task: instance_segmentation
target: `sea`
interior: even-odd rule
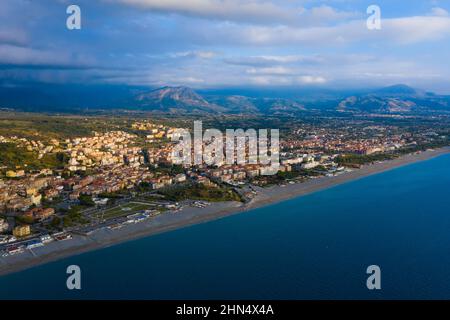
[[[412,164],[304,196],[207,223],[200,224],[86,253],[0,277],[0,299],[271,299],[450,299],[450,154],[426,161]],[[67,286],[67,268],[72,265],[79,266],[81,289],[69,290]],[[379,266],[378,280],[379,289],[368,290],[369,266]]]

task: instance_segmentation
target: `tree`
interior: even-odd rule
[[[79,200],[81,205],[90,207],[91,206],[95,206],[95,202],[93,201],[92,196],[84,194],[82,194],[79,196]]]
[[[54,229],[59,228],[60,224],[61,224],[61,220],[58,216],[54,217],[50,223],[50,227]]]

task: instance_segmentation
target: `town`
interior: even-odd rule
[[[116,230],[145,221],[150,221],[159,215],[180,213],[184,207],[207,208],[211,203],[233,201],[249,204],[258,193],[258,189],[273,185],[297,184],[322,176],[332,177],[357,169],[363,165],[394,158],[400,155],[448,145],[448,133],[435,127],[427,127],[420,131],[413,131],[390,124],[373,124],[345,122],[333,125],[319,125],[315,123],[290,123],[288,131],[282,128],[280,145],[278,173],[268,174],[268,164],[250,163],[218,164],[176,163],[173,158],[177,144],[173,138],[178,128],[163,120],[134,120],[100,131],[92,130],[90,135],[57,138],[39,139],[25,135],[15,134],[0,136],[1,159],[0,198],[0,250],[3,257],[15,255],[47,244],[53,241],[68,241],[75,235],[88,235],[100,229]],[[249,147],[243,150],[248,161]],[[194,146],[189,156],[194,156]]]

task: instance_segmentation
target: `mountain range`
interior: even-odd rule
[[[188,113],[195,114],[199,113],[214,114],[253,114],[292,115],[310,110],[325,109],[331,111],[350,112],[385,113],[405,113],[435,111],[450,111],[450,97],[427,92],[404,85],[396,85],[373,90],[343,91],[322,90],[318,89],[308,91],[291,89],[290,91],[264,90],[204,90],[197,92],[190,88],[181,86],[175,87],[166,87],[150,89],[146,87],[111,85],[41,85],[5,86],[0,86],[0,108],[31,111],[73,111],[91,109],[111,109],[140,110],[161,113],[183,114]]]
[[[338,104],[338,110],[344,111],[374,112],[379,113],[400,113],[421,112],[442,110],[440,111],[450,110],[450,100],[448,96],[440,96],[404,85],[395,85],[364,94],[360,95],[354,95],[346,98]]]

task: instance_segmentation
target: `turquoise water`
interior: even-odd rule
[[[331,189],[220,220],[130,242],[73,257],[0,278],[0,298],[81,298],[98,299],[102,298],[151,299],[239,299],[309,299],[392,298],[396,299],[415,298],[450,298],[450,154],[435,159],[411,165],[342,185]],[[72,264],[80,265],[82,272],[82,291],[70,291],[66,289],[66,267]],[[369,291],[366,287],[366,267],[373,264],[380,266],[382,291]]]

